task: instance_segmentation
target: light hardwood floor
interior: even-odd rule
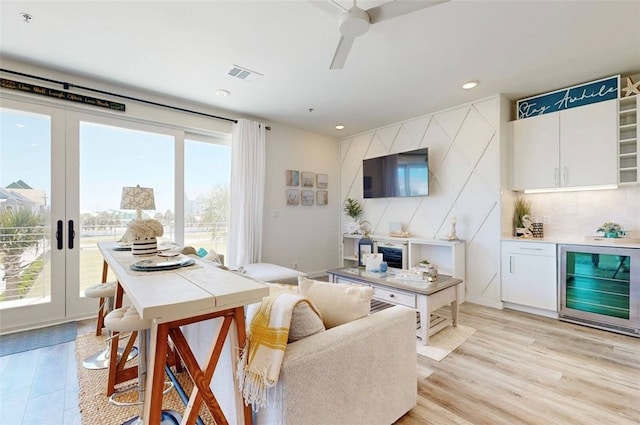
[[[452,424],[496,425],[537,424],[623,425],[640,423],[640,339],[562,322],[533,315],[506,310],[497,310],[466,303],[460,307],[460,322],[478,329],[461,347],[439,362],[418,355],[418,405],[396,423],[401,425]],[[76,398],[78,390],[74,343],[69,343],[0,358],[0,424],[23,425],[31,424],[42,425],[81,424]],[[80,323],[81,332],[91,332],[94,321]],[[447,308],[437,312],[446,316]]]
[[[460,322],[478,329],[465,343],[440,362],[418,356],[418,405],[396,423],[401,425],[426,424],[582,424],[586,425],[615,424],[640,424],[640,339],[510,310],[497,310],[466,303],[460,307]],[[446,315],[446,309],[438,312]]]

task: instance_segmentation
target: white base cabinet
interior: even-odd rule
[[[556,245],[552,243],[502,241],[501,247],[502,253],[502,266],[501,281],[502,301],[528,307],[556,312],[558,311],[557,292],[557,278]]]

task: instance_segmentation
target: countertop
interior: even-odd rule
[[[530,242],[541,243],[563,244],[582,245],[605,246],[612,247],[631,248],[640,249],[640,238],[607,238],[599,236],[588,236],[581,238],[577,237],[553,238],[540,238],[507,236],[503,236],[500,240],[505,241]]]

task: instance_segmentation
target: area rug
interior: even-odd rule
[[[77,327],[75,321],[62,324],[0,336],[0,357],[13,354],[73,341],[76,337],[77,333]]]
[[[459,324],[456,327],[448,326],[440,331],[429,337],[429,345],[425,346],[419,341],[416,342],[416,348],[419,355],[427,357],[434,360],[439,361],[443,359],[468,339],[476,330],[475,328]]]
[[[82,365],[83,359],[105,348],[105,336],[97,337],[93,334],[84,334],[76,337],[76,354],[79,389],[79,406],[83,424],[118,425],[127,419],[138,414],[138,406],[120,407],[110,404],[106,395],[106,386],[108,373],[108,369],[96,370],[87,370]],[[163,409],[169,409],[174,410],[182,414],[186,408],[175,390],[172,390],[163,397]],[[188,396],[191,392],[193,385],[188,375],[186,372],[176,375]],[[214,422],[207,409],[203,407],[199,413],[204,424],[213,424]],[[131,402],[137,400],[137,391],[125,394],[118,398],[122,401]],[[116,387],[118,390],[135,386],[136,382],[134,380],[128,383],[123,383]],[[137,364],[137,358],[127,363],[128,366]]]

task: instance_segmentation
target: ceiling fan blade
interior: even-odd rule
[[[366,10],[366,12],[370,18],[370,23],[373,24],[400,16],[422,9],[430,7],[450,1],[451,0],[423,0],[419,1],[413,0],[395,0]]]
[[[308,0],[308,2],[332,16],[338,18],[344,13],[349,11],[343,8],[342,6],[332,1],[322,0]]]
[[[346,61],[348,55],[354,42],[355,38],[351,38],[343,36],[341,36],[331,64],[329,69],[342,69]]]

